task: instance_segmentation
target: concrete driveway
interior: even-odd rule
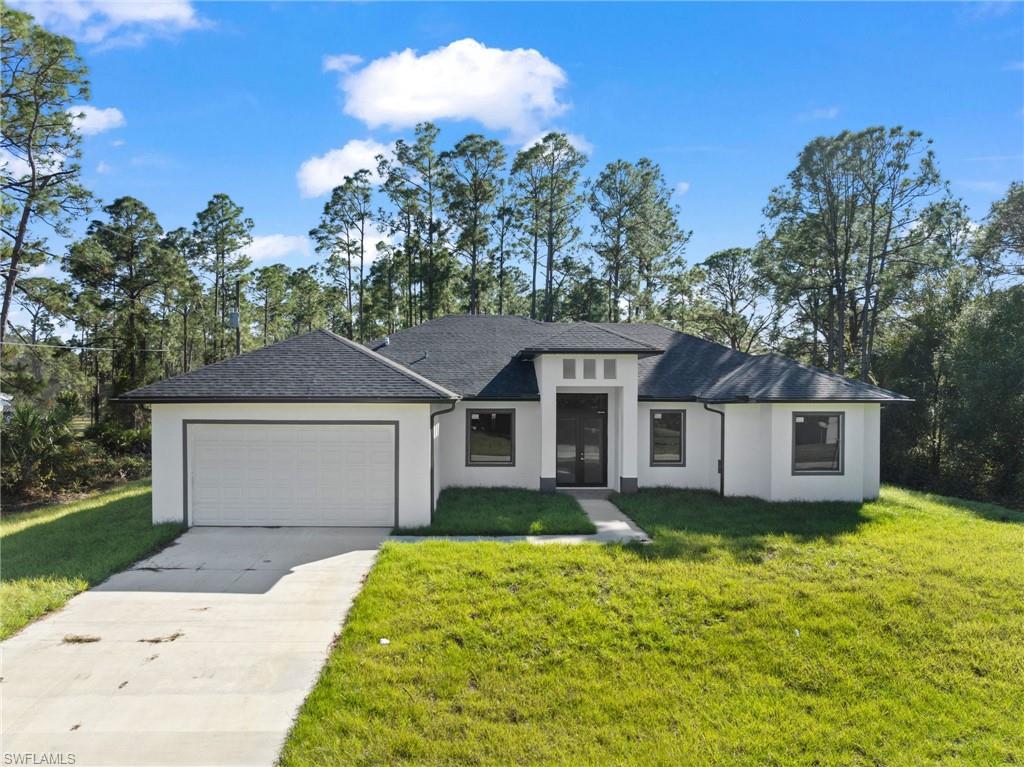
[[[99,765],[246,765],[272,765],[300,704],[313,686],[333,640],[388,530],[375,528],[194,528],[183,535],[171,547],[74,599],[64,608],[3,643],[2,724],[4,763]],[[36,761],[14,762],[7,754],[35,754]]]

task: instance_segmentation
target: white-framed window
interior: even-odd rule
[[[583,378],[592,380],[596,379],[596,360],[592,359],[585,359],[583,362]]]
[[[576,379],[576,361],[573,359],[562,359],[562,365],[563,371],[562,373],[563,379]]]
[[[607,380],[612,380],[616,378],[617,374],[617,361],[614,359],[603,359],[603,377]]]

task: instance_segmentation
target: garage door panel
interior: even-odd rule
[[[395,514],[395,427],[390,424],[288,424],[284,423],[232,424],[193,423],[189,427],[189,506],[192,525],[277,525],[392,526]]]

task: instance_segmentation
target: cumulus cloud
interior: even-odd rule
[[[344,73],[363,62],[362,56],[351,54],[324,55],[322,67],[324,71],[332,71]]]
[[[101,160],[96,167],[96,171],[98,174],[105,175],[110,174],[113,170],[112,166],[107,163]]]
[[[270,234],[268,235],[255,235],[247,251],[247,255],[255,262],[271,260],[277,260],[290,256],[307,257],[311,251],[311,244],[308,238],[301,235]]]
[[[325,194],[342,182],[345,176],[350,176],[360,169],[371,170],[373,181],[380,182],[376,172],[377,164],[376,155],[391,155],[392,148],[371,139],[362,140],[356,139],[348,142],[343,147],[331,150],[322,155],[312,157],[302,163],[296,175],[298,186],[303,197],[315,197]]]
[[[686,181],[680,181],[675,185],[674,191],[677,196],[683,196],[690,190],[691,186],[690,182]]]
[[[88,44],[123,45],[138,45],[153,36],[166,36],[203,26],[203,22],[189,0],[126,1],[122,0],[18,0],[15,5],[32,13],[38,22],[47,28]]]
[[[565,133],[566,138],[573,147],[584,154],[590,154],[594,148],[593,144],[580,134],[572,133]],[[552,132],[550,129],[539,133],[523,143],[522,150],[528,149],[543,140],[546,135]]]
[[[398,131],[428,120],[475,120],[490,130],[505,130],[520,138],[532,135],[551,120],[567,110],[568,104],[559,99],[559,92],[568,82],[565,72],[535,49],[492,49],[469,37],[421,55],[410,48],[375,60],[358,69],[349,68],[341,77],[340,87],[345,96],[344,111],[372,128],[384,126]]]
[[[88,105],[80,105],[67,110],[73,117],[75,125],[80,134],[85,136],[98,134],[116,128],[124,126],[126,122],[123,113],[118,109],[113,107],[105,108],[99,108]]]
[[[798,117],[802,120],[831,120],[837,118],[840,113],[840,108],[836,106],[823,107],[815,108],[802,113]]]

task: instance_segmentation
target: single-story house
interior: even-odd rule
[[[880,405],[908,400],[899,394],[798,363],[775,354],[750,355],[653,323],[543,323],[516,316],[444,316],[364,346],[321,329],[131,391],[123,399],[152,405],[153,521],[180,520],[192,525],[246,525],[415,526],[429,523],[438,492],[448,486],[512,486],[550,491],[575,487],[609,488],[625,493],[652,486],[699,488],[772,500],[863,500],[879,492]]]

